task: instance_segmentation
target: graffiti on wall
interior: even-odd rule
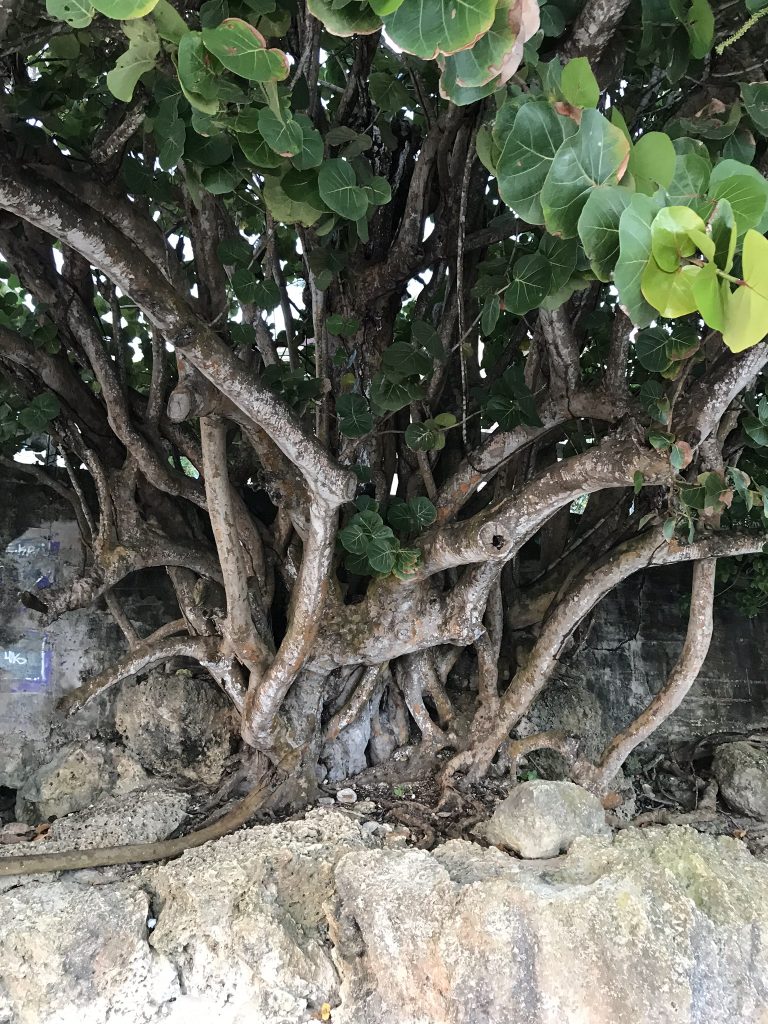
[[[18,605],[21,616],[15,620],[18,626],[11,634],[0,637],[0,693],[41,695],[50,688],[52,669],[52,644],[46,633],[34,628],[27,628],[24,623],[26,616]],[[47,589],[56,582],[62,542],[49,530],[33,528],[8,544],[0,561],[0,587],[11,584],[15,590]],[[3,566],[12,567],[12,574],[3,572]]]
[[[24,635],[12,644],[5,647],[0,647],[0,678],[5,677],[2,689],[12,693],[40,693],[48,689],[51,679],[52,651],[48,636],[36,630],[27,630]]]

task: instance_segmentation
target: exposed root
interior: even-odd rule
[[[512,785],[516,783],[518,763],[521,758],[537,750],[544,749],[553,750],[562,756],[571,768],[576,759],[578,750],[578,740],[561,731],[551,730],[519,739],[510,739],[503,747],[500,756],[507,762]]]
[[[266,802],[275,786],[278,773],[273,772],[261,782],[231,811],[210,825],[184,836],[152,843],[129,844],[123,846],[4,858],[0,858],[0,877],[63,871],[137,863],[145,863],[177,857],[186,850],[197,847],[228,834],[246,823],[255,812]]]

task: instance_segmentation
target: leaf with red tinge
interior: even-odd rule
[[[202,32],[204,45],[221,63],[224,67],[243,78],[257,82],[271,82],[284,80],[290,71],[287,57],[281,50],[267,48],[266,40],[254,26],[239,18],[228,18],[215,28],[204,28]]]

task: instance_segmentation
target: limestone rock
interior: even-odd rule
[[[118,748],[107,746],[99,741],[88,741],[82,744],[74,743],[62,747],[50,762],[42,766],[27,779],[17,794],[16,815],[20,820],[36,822],[63,816],[90,806],[106,795],[112,793],[124,793],[147,784],[147,776],[138,762]]]
[[[700,836],[687,828],[621,832],[613,844],[605,837],[577,839],[561,866],[521,863],[497,851],[454,840],[433,852],[389,850],[350,853],[336,868],[338,931],[349,937],[347,944],[337,943],[334,955],[342,978],[340,1024],[465,1024],[708,1024],[760,1024],[768,1018],[768,865],[755,861],[737,841]]]
[[[2,895],[3,918],[0,927],[0,1020],[13,1024],[103,1024],[108,1021],[142,1024],[158,1021],[158,1009],[179,994],[179,983],[171,963],[153,955],[147,940],[148,895],[134,887],[82,886],[73,881],[48,881],[42,884],[27,885]]]
[[[757,748],[745,741],[741,741],[722,745],[717,748],[713,761],[712,770],[722,795],[733,811],[768,821],[768,752]]]
[[[178,778],[211,786],[218,783],[238,735],[232,708],[226,697],[216,689],[210,679],[185,672],[170,674],[154,671],[144,679],[124,685],[117,699],[115,709],[115,723],[126,747],[148,771],[157,776]]]
[[[179,827],[184,820],[189,802],[189,794],[180,791],[156,785],[146,789],[136,790],[128,794],[106,798],[94,808],[81,810],[54,822],[44,843],[39,845],[39,852],[49,852],[55,842],[58,849],[82,849],[157,841],[166,838]]]
[[[371,844],[348,815],[331,811],[310,813],[306,820],[240,832],[224,838],[213,846],[189,851],[178,861],[149,871],[158,921],[150,940],[156,955],[173,962],[187,994],[198,1000],[200,1019],[278,1024],[309,1021],[325,1002],[338,1003],[338,982],[326,943],[327,927],[324,906],[333,896],[335,865],[344,854]]]
[[[490,843],[510,849],[524,858],[550,858],[567,851],[576,837],[605,834],[609,831],[605,823],[605,814],[600,800],[584,789],[570,782],[535,780],[518,784],[508,797],[497,806],[485,829],[485,836]]]
[[[576,838],[567,855],[556,862],[520,861],[496,849],[454,840],[432,851],[384,848],[348,814],[331,810],[310,813],[304,820],[247,829],[187,853],[176,862],[144,868],[128,879],[86,886],[79,873],[61,880],[44,877],[0,895],[0,1020],[5,1024],[184,1024],[208,1020],[223,1024],[310,1024],[328,1002],[335,1024],[763,1024],[768,1018],[768,864],[754,859],[740,842],[674,827],[622,831],[617,837]]]

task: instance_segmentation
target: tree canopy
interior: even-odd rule
[[[331,745],[363,734],[374,764],[414,736],[426,752],[452,751],[444,777],[481,776],[502,746],[509,763],[537,742],[562,752],[580,782],[605,790],[628,751],[682,700],[707,651],[718,556],[749,610],[761,608],[766,590],[761,552],[768,523],[768,403],[763,372],[768,356],[768,108],[766,0],[169,0],[10,0],[0,15],[0,455],[6,473],[34,477],[72,502],[90,557],[75,586],[24,595],[45,621],[104,598],[126,636],[126,656],[64,699],[70,713],[127,676],[181,655],[208,669],[240,714],[245,744],[306,779]],[[600,598],[634,571],[685,560],[695,563],[688,639],[678,664],[645,718],[629,724],[596,765],[584,761],[572,736],[508,739],[554,671],[575,629]],[[178,601],[178,615],[151,637],[139,637],[113,589],[128,575],[166,568]],[[475,682],[475,718],[464,732],[456,727],[451,675],[462,656]],[[528,660],[514,660],[511,638],[523,628],[535,637]]]

